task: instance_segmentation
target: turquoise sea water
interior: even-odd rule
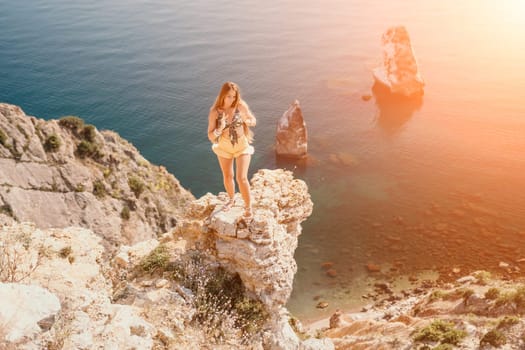
[[[308,183],[315,206],[313,215],[306,221],[296,254],[299,269],[289,307],[294,314],[307,318],[330,313],[336,306],[347,307],[361,303],[360,295],[367,291],[371,278],[364,265],[374,263],[390,274],[404,276],[430,270],[450,271],[454,266],[465,272],[480,268],[497,271],[500,260],[516,265],[515,260],[525,257],[525,54],[525,6],[519,1],[360,1],[354,0],[257,2],[213,1],[48,1],[28,0],[17,2],[0,0],[0,101],[20,105],[27,114],[49,119],[76,114],[101,129],[113,129],[132,142],[149,161],[163,165],[197,196],[223,191],[219,168],[206,137],[207,112],[224,80],[236,81],[258,119],[251,174],[260,168],[286,167]],[[426,84],[422,105],[377,104],[375,97],[366,102],[360,96],[370,94],[373,81],[371,71],[381,60],[380,35],[391,25],[406,25]],[[276,162],[272,148],[277,120],[296,98],[301,102],[310,138],[309,147],[312,161],[305,167]],[[320,264],[333,261],[337,277],[327,277]],[[314,295],[330,302],[328,310],[316,312]]]

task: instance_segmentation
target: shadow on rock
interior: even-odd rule
[[[419,110],[423,103],[422,96],[418,96],[408,97],[391,93],[389,89],[383,85],[376,82],[372,88],[379,111],[377,115],[376,122],[379,127],[389,134],[394,134],[400,131],[404,124],[406,124],[415,111]]]

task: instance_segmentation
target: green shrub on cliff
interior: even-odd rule
[[[94,152],[94,145],[91,143],[84,141],[82,141],[78,144],[76,152],[79,157],[82,158],[88,157],[90,155]]]
[[[83,120],[81,118],[74,116],[67,116],[60,119],[59,122],[60,125],[72,131],[75,136],[81,139],[81,141],[77,146],[76,155],[81,158],[86,158],[90,157],[96,160],[102,157],[102,154],[100,150],[100,146],[95,142],[96,134],[96,129],[92,124],[85,125]]]
[[[145,187],[144,183],[137,177],[133,177],[135,176],[128,178],[128,184],[131,190],[135,195],[138,199],[140,195],[143,191],[144,191]]]
[[[4,214],[11,217],[15,218],[14,213],[11,206],[9,204],[5,204],[2,206],[0,206],[0,214]]]
[[[12,144],[8,144],[7,139],[9,138],[8,137],[2,129],[0,129],[0,144],[9,150],[15,159],[19,159],[21,158],[21,154],[20,152],[16,150],[16,139],[12,139]]]
[[[497,329],[508,328],[519,323],[520,322],[520,318],[516,316],[506,316],[498,322]]]
[[[169,253],[165,245],[161,244],[151,251],[149,255],[144,258],[139,265],[141,269],[145,272],[151,273],[156,271],[160,269],[165,270],[168,265],[169,257]]]
[[[502,306],[508,304],[512,304],[513,307],[517,309],[517,311],[521,313],[525,312],[525,286],[520,286],[512,291],[501,294],[496,300],[496,306]]]
[[[477,271],[472,274],[476,279],[476,283],[482,285],[486,285],[491,278],[492,278],[492,274],[491,273],[487,271],[481,270],[482,271]]]
[[[441,320],[434,320],[430,325],[419,330],[415,333],[413,339],[418,342],[438,342],[446,344],[458,345],[461,340],[467,335],[466,332],[455,328],[454,323]]]
[[[74,116],[66,116],[59,119],[59,125],[60,125],[73,131],[76,135],[80,129],[84,126],[84,122],[81,118]]]
[[[498,288],[492,287],[485,292],[485,298],[490,300],[494,300],[498,298],[500,294],[500,290]]]
[[[259,301],[250,298],[246,296],[244,296],[235,302],[234,307],[235,312],[239,315],[240,319],[237,326],[241,326],[243,331],[249,334],[253,334],[260,330],[264,323],[268,318],[269,316],[263,304]]]
[[[0,143],[2,146],[6,146],[7,136],[3,130],[1,128],[0,131]]]
[[[480,346],[483,346],[489,344],[495,347],[499,347],[506,344],[507,340],[506,341],[506,336],[500,331],[496,329],[493,329],[485,334],[481,340],[480,342]]]
[[[107,194],[104,183],[100,180],[95,180],[93,183],[93,193],[96,197],[101,198],[102,198]]]
[[[121,211],[120,216],[123,220],[129,220],[130,218],[130,208],[126,205],[124,205]]]
[[[101,157],[102,155],[101,153],[98,145],[94,143],[84,140],[82,140],[78,145],[76,151],[76,155],[81,158],[85,158],[90,157],[96,159]]]
[[[249,342],[250,337],[261,330],[269,316],[267,311],[261,302],[248,296],[244,286],[238,274],[232,274],[215,263],[208,261],[202,252],[192,251],[185,257],[172,264],[173,276],[181,285],[191,290],[193,294],[192,302],[197,311],[193,317],[193,321],[202,326],[212,340],[219,342],[229,339],[237,339],[239,330],[243,335],[243,342]]]
[[[74,116],[67,116],[59,119],[59,125],[68,129],[72,131],[74,135],[80,138],[89,142],[94,142],[96,134],[96,127],[90,124],[85,125],[84,120],[78,117]]]
[[[81,133],[81,137],[85,140],[89,142],[94,142],[95,140],[96,134],[95,127],[92,125],[85,125],[82,130]]]
[[[55,134],[51,134],[46,140],[44,144],[44,149],[48,152],[54,152],[58,150],[60,148],[61,144],[60,138]]]

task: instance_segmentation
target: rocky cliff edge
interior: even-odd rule
[[[79,226],[88,228],[105,238],[104,244],[134,243],[156,237],[175,227],[184,207],[195,198],[182,187],[178,180],[163,167],[154,165],[143,158],[134,146],[112,131],[99,131],[92,125],[85,125],[82,119],[72,116],[47,121],[26,115],[18,106],[0,103],[0,222],[33,222],[40,228]]]

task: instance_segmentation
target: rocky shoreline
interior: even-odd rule
[[[525,347],[525,323],[522,318],[525,308],[525,280],[504,281],[486,271],[479,271],[459,278],[452,282],[423,281],[414,288],[404,291],[403,296],[394,296],[386,284],[377,284],[377,302],[367,305],[357,312],[336,312],[330,317],[304,326],[301,330],[307,336],[327,337],[332,340],[336,349],[488,349],[496,348],[507,349],[521,349]]]

